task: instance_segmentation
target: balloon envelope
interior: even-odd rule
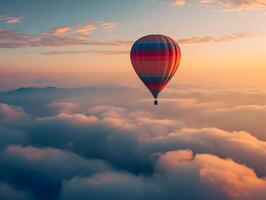
[[[171,79],[175,73],[178,67],[180,62],[181,54],[180,49],[178,45],[174,40],[167,36],[161,35],[147,35],[137,40],[132,46],[130,55],[132,64],[137,74],[142,81],[150,91],[155,99],[159,96],[158,95]]]

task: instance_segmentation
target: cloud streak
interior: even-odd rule
[[[102,55],[100,56],[105,55],[118,55],[129,54],[129,50],[78,50],[76,51],[52,51],[41,53],[43,55],[72,55],[85,54],[89,54]]]
[[[12,48],[35,47],[57,47],[80,46],[129,46],[133,44],[134,40],[123,39],[101,40],[95,40],[90,37],[92,33],[97,30],[108,32],[112,31],[118,24],[116,22],[104,21],[95,22],[91,22],[81,23],[77,24],[57,27],[51,29],[45,32],[41,32],[36,34],[31,34],[23,32],[17,30],[7,29],[0,29],[0,48]],[[220,36],[199,36],[187,38],[182,38],[177,41],[181,44],[187,44],[210,43],[231,41],[251,38],[256,36],[250,33],[233,33],[235,34]],[[115,50],[98,50],[56,51],[52,51],[41,53],[45,55],[68,54],[74,54],[91,53],[99,55],[106,55],[125,54],[129,52],[129,50]],[[6,19],[2,15],[3,20]]]
[[[198,0],[198,3],[204,5],[208,5],[216,7],[222,10],[229,11],[250,10],[265,9],[266,7],[266,1],[264,0],[236,0],[232,1],[228,0]],[[193,1],[185,0],[170,0],[171,5],[174,6],[181,6],[189,3],[193,3]]]
[[[234,41],[248,39],[255,37],[255,34],[247,33],[235,33],[235,34],[219,36],[202,36],[186,38],[182,38],[177,41],[180,44],[186,45],[197,44],[207,44]],[[119,50],[115,49],[103,50],[99,50],[87,49],[89,50],[85,50],[57,51],[51,51],[40,53],[43,55],[69,55],[86,54],[107,55],[114,55],[129,54],[130,50]],[[96,46],[112,46],[116,47],[123,46],[128,46],[132,45],[135,41],[128,40],[122,39],[124,40],[118,40],[102,41],[92,40],[84,43],[83,45]]]
[[[101,22],[89,22],[75,25],[71,26],[62,26],[53,28],[45,32],[41,32],[36,34],[30,34],[18,31],[17,30],[3,29],[0,28],[0,48],[11,48],[34,47],[60,47],[80,45],[117,45],[119,41],[91,41],[89,37],[93,31],[98,29],[106,32],[112,31],[118,23],[113,22],[103,21]]]
[[[216,0],[201,0],[200,2],[201,4],[212,5],[217,7],[223,10],[231,11],[246,10],[263,9],[265,9],[266,7],[266,1],[264,0],[236,0],[232,1]]]
[[[4,15],[0,15],[0,21],[2,21],[6,23],[7,24],[18,24],[22,22],[24,18],[25,17],[19,17]]]
[[[253,37],[255,37],[255,35],[250,33],[235,33],[230,35],[225,35],[218,37],[220,36],[202,36],[187,38],[180,39],[177,41],[181,44],[193,44],[210,43],[225,42],[238,40],[249,39]]]
[[[186,4],[187,3],[186,0],[170,0],[171,5],[176,6],[181,6]]]

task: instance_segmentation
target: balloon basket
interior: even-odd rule
[[[158,102],[155,98],[154,103],[154,105],[158,105]]]

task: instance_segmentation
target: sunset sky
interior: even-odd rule
[[[2,0],[0,4],[0,22],[1,90],[15,88],[21,86],[46,86],[50,85],[63,86],[76,86],[92,84],[134,84],[138,81],[130,64],[129,53],[132,43],[143,35],[158,33],[167,35],[179,42],[182,50],[182,60],[178,74],[172,83],[176,83],[180,80],[184,81],[221,79],[221,73],[231,81],[235,82],[245,80],[255,84],[266,84],[262,75],[266,73],[266,25],[265,0],[246,1],[248,0],[228,1],[210,0],[206,1],[164,0],[144,0],[128,1],[120,0],[112,1],[82,0],[78,2],[71,0],[58,0],[55,4],[54,0],[38,1]]]
[[[266,200],[266,195],[266,41],[266,0],[47,0],[0,0],[0,200],[199,200]],[[147,34],[162,34],[171,37],[180,44],[182,55],[180,65],[174,77],[159,95],[159,106],[153,106],[153,97],[137,76],[130,62],[130,50],[134,41]]]

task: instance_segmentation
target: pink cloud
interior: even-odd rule
[[[261,9],[265,9],[266,7],[266,1],[264,0],[236,0],[232,1],[216,0],[200,0],[200,3],[205,4],[213,5],[224,10],[234,11],[235,10],[246,10]]]
[[[231,11],[244,10],[266,9],[266,1],[264,0],[236,0],[232,1],[228,0],[198,0],[197,2],[203,5],[211,5],[223,10]],[[186,4],[191,1],[187,0],[170,0],[170,1],[171,5],[176,6],[181,6]],[[191,3],[194,3],[192,0]]]
[[[178,43],[183,44],[191,44],[208,43],[224,42],[238,40],[247,39],[251,38],[255,36],[254,34],[246,33],[235,33],[235,34],[220,36],[200,36],[188,38],[179,39],[178,42]]]
[[[81,24],[77,24],[69,26],[62,26],[53,28],[45,32],[41,32],[36,34],[30,34],[22,32],[16,30],[2,29],[0,27],[0,48],[11,48],[32,47],[61,47],[65,46],[86,45],[116,45],[123,44],[123,41],[94,41],[87,37],[96,29],[107,31],[105,30],[112,30],[117,23],[113,22],[103,21],[101,22],[89,22]]]
[[[116,22],[104,21],[96,22],[98,21],[94,22],[90,22],[79,24],[78,24],[71,26],[72,30],[72,34],[78,33],[76,34],[80,34],[79,35],[84,37],[91,35],[91,33],[97,29],[103,30],[106,31],[112,31],[117,25],[117,23]]]
[[[235,33],[235,34],[220,36],[200,36],[196,37],[184,38],[178,40],[178,43],[183,44],[195,44],[210,43],[225,42],[239,40],[248,39],[254,37],[255,37],[255,35],[250,33]],[[129,54],[130,50],[118,50],[114,49],[106,50],[93,50],[89,49],[91,50],[61,51],[50,51],[42,53],[40,54],[45,55],[67,55],[86,54],[107,55],[114,55]],[[83,45],[98,46],[128,46],[132,45],[134,41],[123,39],[119,39],[121,40],[112,40],[106,41],[102,40],[91,40],[83,43]]]
[[[4,15],[1,15],[0,17],[0,21],[3,21],[8,24],[16,24],[21,23],[24,18],[25,17],[16,17]]]
[[[190,150],[180,150],[176,151],[171,151],[167,152],[162,156],[161,156],[159,161],[158,164],[159,167],[162,168],[169,170],[169,169],[174,168],[180,163],[185,162],[190,162],[193,158],[193,152]]]
[[[92,31],[96,30],[97,26],[97,24],[93,23],[88,23],[81,25],[73,31],[81,35],[82,36],[89,36],[92,32]]]
[[[168,183],[169,181],[173,184],[179,176],[188,176],[188,180],[194,175],[199,177],[201,183],[211,191],[215,192],[216,195],[221,194],[227,199],[234,200],[263,200],[265,196],[264,192],[266,188],[266,180],[258,177],[253,170],[230,159],[222,159],[216,156],[208,154],[196,154],[194,157],[193,154],[190,150],[180,150],[178,151],[174,151],[168,152],[162,155],[159,159],[157,165],[158,170],[165,174],[169,178]]]
[[[69,102],[58,102],[50,104],[51,107],[56,110],[57,113],[74,113],[78,111],[79,109],[79,105],[75,103]]]
[[[99,119],[97,117],[93,116],[89,116],[79,113],[71,114],[65,113],[61,113],[57,115],[56,116],[43,118],[39,119],[40,121],[55,120],[67,121],[74,124],[87,125],[95,124],[97,123]]]
[[[117,25],[117,23],[115,22],[102,22],[104,23],[100,23],[100,26],[103,30],[108,31],[112,31]]]
[[[22,109],[18,107],[13,106],[6,104],[0,103],[0,124],[12,123],[13,122],[19,121],[25,118],[26,116],[26,115]]]
[[[185,0],[170,0],[171,4],[171,5],[176,6],[181,6],[186,4],[188,2]]]
[[[62,35],[70,31],[71,29],[71,27],[67,26],[61,26],[63,27],[58,27],[51,30],[51,33],[54,35]]]
[[[169,150],[182,148],[195,150],[198,152],[207,152],[211,154],[215,154],[224,157],[228,157],[233,158],[251,167],[261,174],[266,175],[266,160],[264,159],[266,156],[266,142],[258,139],[248,133],[243,131],[233,132],[229,132],[225,131],[215,128],[206,128],[200,129],[184,128],[180,130],[173,131],[164,136],[158,137],[153,138],[152,140],[148,141],[150,148],[161,146],[160,150],[163,149]]]
[[[35,34],[30,34],[14,30],[4,29],[0,29],[0,48],[11,48],[34,47],[57,47],[76,46],[80,45],[87,46],[128,46],[132,45],[134,41],[126,39],[100,40],[94,40],[90,37],[91,33],[97,29],[107,31],[111,31],[118,24],[114,22],[102,22],[90,22],[81,24],[77,24],[72,26],[62,26],[51,29],[46,32],[43,32]],[[187,44],[210,43],[231,41],[243,39],[248,39],[253,37],[256,35],[249,33],[235,33],[235,34],[220,36],[201,36],[186,38],[182,38],[177,41],[181,44]],[[41,53],[45,55],[68,54],[73,54],[92,53],[100,55],[104,55],[125,54],[129,52],[129,50],[115,50],[94,50],[60,51],[52,51]]]

